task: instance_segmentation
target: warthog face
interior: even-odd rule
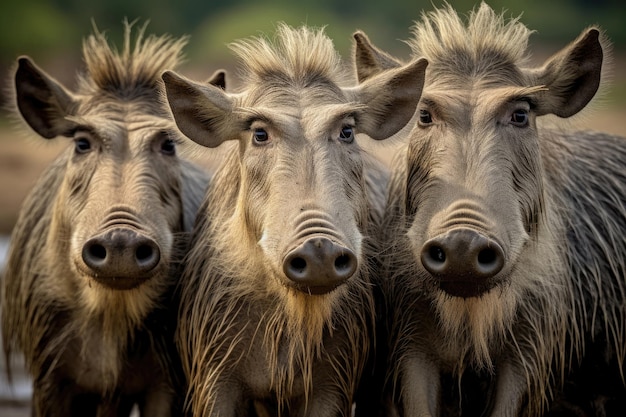
[[[421,82],[426,62],[421,59],[354,88],[341,88],[333,81],[314,72],[290,77],[277,71],[266,71],[249,82],[240,94],[228,94],[216,88],[199,85],[169,72],[164,73],[167,98],[178,126],[191,139],[205,146],[214,147],[227,140],[235,139],[239,142],[241,181],[237,207],[233,208],[245,222],[242,238],[249,236],[252,246],[260,250],[266,275],[277,277],[279,284],[310,294],[327,294],[352,277],[359,268],[362,254],[363,228],[367,212],[361,150],[354,137],[360,131],[376,139],[382,139],[392,135],[410,119],[421,90]]]
[[[411,133],[406,159],[405,207],[409,226],[406,231],[417,268],[429,285],[454,297],[478,297],[495,287],[507,284],[530,239],[535,240],[544,212],[543,166],[536,117],[547,114],[568,117],[578,112],[590,101],[599,86],[602,56],[598,30],[590,29],[539,69],[524,68],[515,61],[508,61],[506,55],[479,51],[467,57],[460,50],[458,60],[447,59],[445,46],[422,45],[417,39],[414,49],[417,56],[423,51],[430,64],[422,97],[418,109],[416,124]],[[367,78],[373,73],[397,66],[392,57],[374,48],[363,34],[357,34],[357,58],[362,63],[359,78]]]
[[[165,272],[173,247],[173,232],[182,231],[181,217],[182,211],[180,196],[179,166],[175,156],[175,144],[166,132],[166,125],[152,116],[134,117],[132,123],[116,123],[110,120],[103,130],[97,119],[92,121],[85,115],[84,120],[89,127],[82,127],[74,133],[75,151],[69,161],[66,177],[66,199],[63,203],[66,218],[64,222],[73,228],[70,252],[77,270],[103,284],[116,289],[127,289],[135,287],[154,275]]]
[[[536,240],[537,228],[544,213],[543,169],[536,117],[549,113],[568,118],[583,108],[594,95],[599,85],[602,54],[596,30],[590,30],[569,48],[550,60],[541,70],[530,70],[513,66],[500,68],[498,73],[489,73],[475,82],[443,80],[433,71],[428,90],[418,107],[419,119],[411,137],[408,159],[411,180],[407,186],[411,199],[419,203],[412,207],[413,222],[408,232],[415,256],[440,289],[453,296],[466,297],[478,296],[498,285],[508,283],[511,272],[515,269],[529,239]]]
[[[412,135],[406,162],[411,173],[407,187],[411,200],[420,202],[409,209],[412,220],[408,233],[413,254],[436,286],[452,296],[469,297],[477,296],[505,281],[536,224],[542,198],[541,166],[534,122],[529,115],[530,105],[521,88],[509,96],[508,92],[488,90],[456,94],[452,98],[444,91],[432,89],[419,106],[419,119]]]
[[[19,60],[15,78],[18,108],[26,122],[45,139],[65,135],[75,143],[67,155],[63,183],[54,207],[53,235],[60,237],[58,245],[74,273],[85,278],[89,287],[93,281],[111,289],[123,290],[137,287],[147,280],[166,273],[174,250],[175,234],[183,231],[183,212],[181,194],[181,166],[176,155],[176,141],[170,133],[172,125],[165,111],[159,109],[156,100],[148,101],[142,95],[146,91],[129,89],[125,98],[119,98],[119,94],[73,94],[24,57]]]

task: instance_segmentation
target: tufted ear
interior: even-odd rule
[[[226,71],[224,70],[217,70],[204,82],[207,84],[213,85],[222,89],[222,90],[226,90]]]
[[[570,117],[584,108],[596,93],[600,85],[603,60],[603,50],[598,29],[592,28],[584,32],[572,43],[550,58],[541,69],[535,71],[539,85],[545,85],[547,88],[538,101],[537,106],[538,115],[551,113],[561,117]]]
[[[232,98],[218,86],[211,84],[200,84],[187,79],[171,71],[166,71],[162,75],[167,100],[175,122],[182,133],[198,144],[208,147],[216,147],[227,140],[236,139],[236,118],[233,113],[234,106]]]
[[[15,95],[17,107],[21,115],[31,128],[44,138],[51,139],[61,135],[70,137],[75,127],[75,123],[68,120],[67,116],[73,115],[77,106],[77,99],[57,81],[35,65],[29,57],[23,56],[18,59],[18,65],[15,74]]]
[[[379,49],[372,44],[366,34],[360,30],[353,34],[354,41],[353,56],[354,62],[353,62],[357,77],[358,82],[362,82],[385,70],[402,66],[398,60],[387,53]]]
[[[423,89],[426,68],[428,64],[426,60],[422,58],[400,67],[386,70],[366,80],[355,88],[356,100],[366,106],[364,113],[357,122],[359,131],[377,140],[385,139],[395,134],[407,124],[415,112]]]

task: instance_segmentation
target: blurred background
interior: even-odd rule
[[[442,4],[442,0],[340,0],[261,0],[257,1],[235,0],[105,0],[94,1],[72,0],[14,0],[1,2],[0,11],[0,58],[3,66],[10,64],[19,54],[28,54],[43,62],[50,61],[58,65],[65,63],[74,69],[82,37],[91,32],[93,19],[99,28],[107,30],[112,40],[120,37],[120,23],[125,18],[151,21],[149,29],[155,33],[169,33],[177,36],[185,34],[193,35],[188,50],[189,63],[195,65],[219,66],[228,62],[230,55],[224,44],[241,37],[271,31],[276,21],[284,21],[293,25],[306,24],[326,27],[341,53],[348,53],[350,49],[350,35],[357,28],[363,29],[382,47],[398,53],[406,53],[398,39],[407,39],[410,25],[420,16],[420,12]],[[526,0],[522,1],[490,0],[489,4],[497,11],[504,11],[512,16],[522,15],[522,21],[537,32],[533,38],[534,42],[560,45],[572,39],[585,27],[592,24],[601,24],[617,47],[624,47],[626,42],[626,8],[621,0]],[[478,4],[477,0],[452,0],[451,4],[460,12],[465,13]]]
[[[410,37],[410,28],[423,11],[443,4],[442,0],[300,0],[296,2],[284,0],[131,0],[8,0],[0,3],[0,104],[7,104],[7,93],[13,65],[19,55],[30,55],[40,67],[69,87],[73,87],[76,73],[81,67],[81,40],[92,32],[93,24],[106,33],[111,42],[120,45],[123,20],[149,22],[147,33],[191,36],[186,52],[187,61],[180,71],[191,78],[205,79],[217,68],[232,69],[232,54],[226,45],[231,41],[252,35],[271,34],[277,22],[283,21],[295,26],[305,24],[324,27],[347,62],[351,58],[352,34],[356,29],[363,29],[375,44],[401,58],[409,57],[409,49],[402,41]],[[612,84],[602,102],[602,109],[587,120],[591,127],[626,135],[626,70],[626,8],[621,0],[527,0],[523,1],[489,0],[491,7],[511,17],[519,17],[528,27],[536,31],[531,38],[531,48],[535,61],[540,62],[575,38],[586,26],[597,24],[604,29],[614,45],[614,67]],[[6,118],[6,113],[0,113],[0,236],[10,233],[18,207],[40,171],[64,144],[62,140],[42,141],[29,132],[16,132]],[[449,3],[463,15],[479,3],[474,0],[453,0]],[[238,81],[231,70],[226,81],[232,86]],[[32,138],[25,140],[24,133]]]
[[[218,68],[233,69],[232,55],[226,45],[231,41],[252,35],[271,34],[277,22],[283,21],[291,25],[324,26],[341,54],[349,63],[352,44],[352,33],[358,29],[364,30],[376,45],[401,58],[409,57],[409,49],[401,40],[408,39],[413,22],[420,19],[421,12],[443,4],[440,0],[301,0],[295,1],[279,0],[96,0],[4,0],[0,4],[0,104],[6,107],[13,66],[18,56],[29,55],[42,68],[70,88],[74,86],[76,72],[82,65],[80,53],[82,39],[92,32],[93,24],[106,33],[111,42],[120,45],[123,19],[149,21],[147,33],[191,36],[186,52],[187,62],[180,70],[184,75],[203,80]],[[601,26],[613,43],[614,67],[612,81],[600,105],[585,121],[587,127],[626,136],[626,8],[621,0],[529,0],[521,1],[489,0],[491,7],[510,17],[521,16],[521,21],[536,32],[530,39],[534,60],[538,63],[570,42],[587,26],[596,24]],[[20,205],[41,172],[67,143],[61,139],[46,141],[23,129],[19,130],[7,119],[7,112],[0,112],[0,271],[10,232]],[[10,394],[1,382],[4,372],[0,369],[0,415],[26,415],[21,403],[28,395],[28,382],[17,386]],[[450,0],[450,4],[464,15],[479,3],[473,0]],[[237,84],[232,70],[227,79],[229,85]]]

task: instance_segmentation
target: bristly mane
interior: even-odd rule
[[[305,26],[295,29],[281,23],[277,28],[274,43],[263,37],[258,37],[247,40],[240,40],[229,45],[241,62],[241,75],[245,85],[250,83],[267,82],[268,78],[274,78],[292,85],[305,86],[320,81],[330,81],[337,84],[347,79],[347,74],[341,64],[341,59],[334,47],[332,40],[325,35],[323,28],[318,29],[310,28]]]
[[[467,24],[465,24],[450,4],[443,8],[428,12],[422,12],[422,21],[415,24],[412,29],[413,36],[407,43],[416,57],[425,57],[429,62],[429,71],[438,73],[438,76],[445,75],[479,77],[526,65],[530,57],[527,51],[528,39],[533,32],[519,21],[519,17],[506,20],[502,14],[496,14],[484,1],[478,9],[472,10],[469,14]]]
[[[83,56],[86,66],[86,72],[79,79],[79,93],[90,95],[96,95],[100,93],[108,93],[121,100],[132,100],[142,97],[157,98],[160,75],[165,69],[174,69],[181,63],[183,55],[182,50],[189,40],[187,36],[176,39],[167,35],[161,36],[152,35],[144,37],[147,23],[138,29],[134,43],[131,47],[133,22],[124,21],[124,40],[122,52],[109,45],[108,41],[104,33],[99,31],[94,25],[94,33],[83,41]]]

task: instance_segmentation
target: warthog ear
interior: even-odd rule
[[[584,108],[593,97],[599,88],[603,61],[603,49],[599,38],[601,33],[593,27],[585,32],[576,40],[549,59],[542,68],[538,70],[538,84],[547,86],[547,91],[541,95],[541,99],[537,104],[537,114],[545,114],[552,113],[562,117],[570,117]]]
[[[30,58],[23,56],[18,59],[18,64],[15,76],[15,90],[17,107],[21,115],[31,128],[44,138],[51,139],[61,135],[70,136],[75,126],[74,122],[69,121],[66,117],[73,114],[77,105],[77,101],[69,91],[64,88],[61,84],[35,65]]]
[[[361,31],[357,31],[353,36],[355,41],[354,46],[354,66],[359,84],[375,75],[388,69],[400,67],[402,64],[395,58],[373,45],[365,33]]]
[[[204,82],[207,84],[213,85],[222,89],[222,90],[226,90],[226,72],[227,71],[219,69],[221,70],[217,70]]]
[[[429,62],[422,58],[400,67],[387,70],[366,80],[355,88],[358,102],[367,105],[364,114],[358,119],[358,130],[377,140],[385,139],[395,134],[407,124],[415,112],[423,89],[426,68]]]
[[[171,71],[166,71],[162,75],[167,100],[175,122],[181,132],[198,144],[208,147],[216,147],[227,140],[236,138],[231,121],[233,117],[233,101],[221,88],[211,84],[199,84],[184,78]]]

